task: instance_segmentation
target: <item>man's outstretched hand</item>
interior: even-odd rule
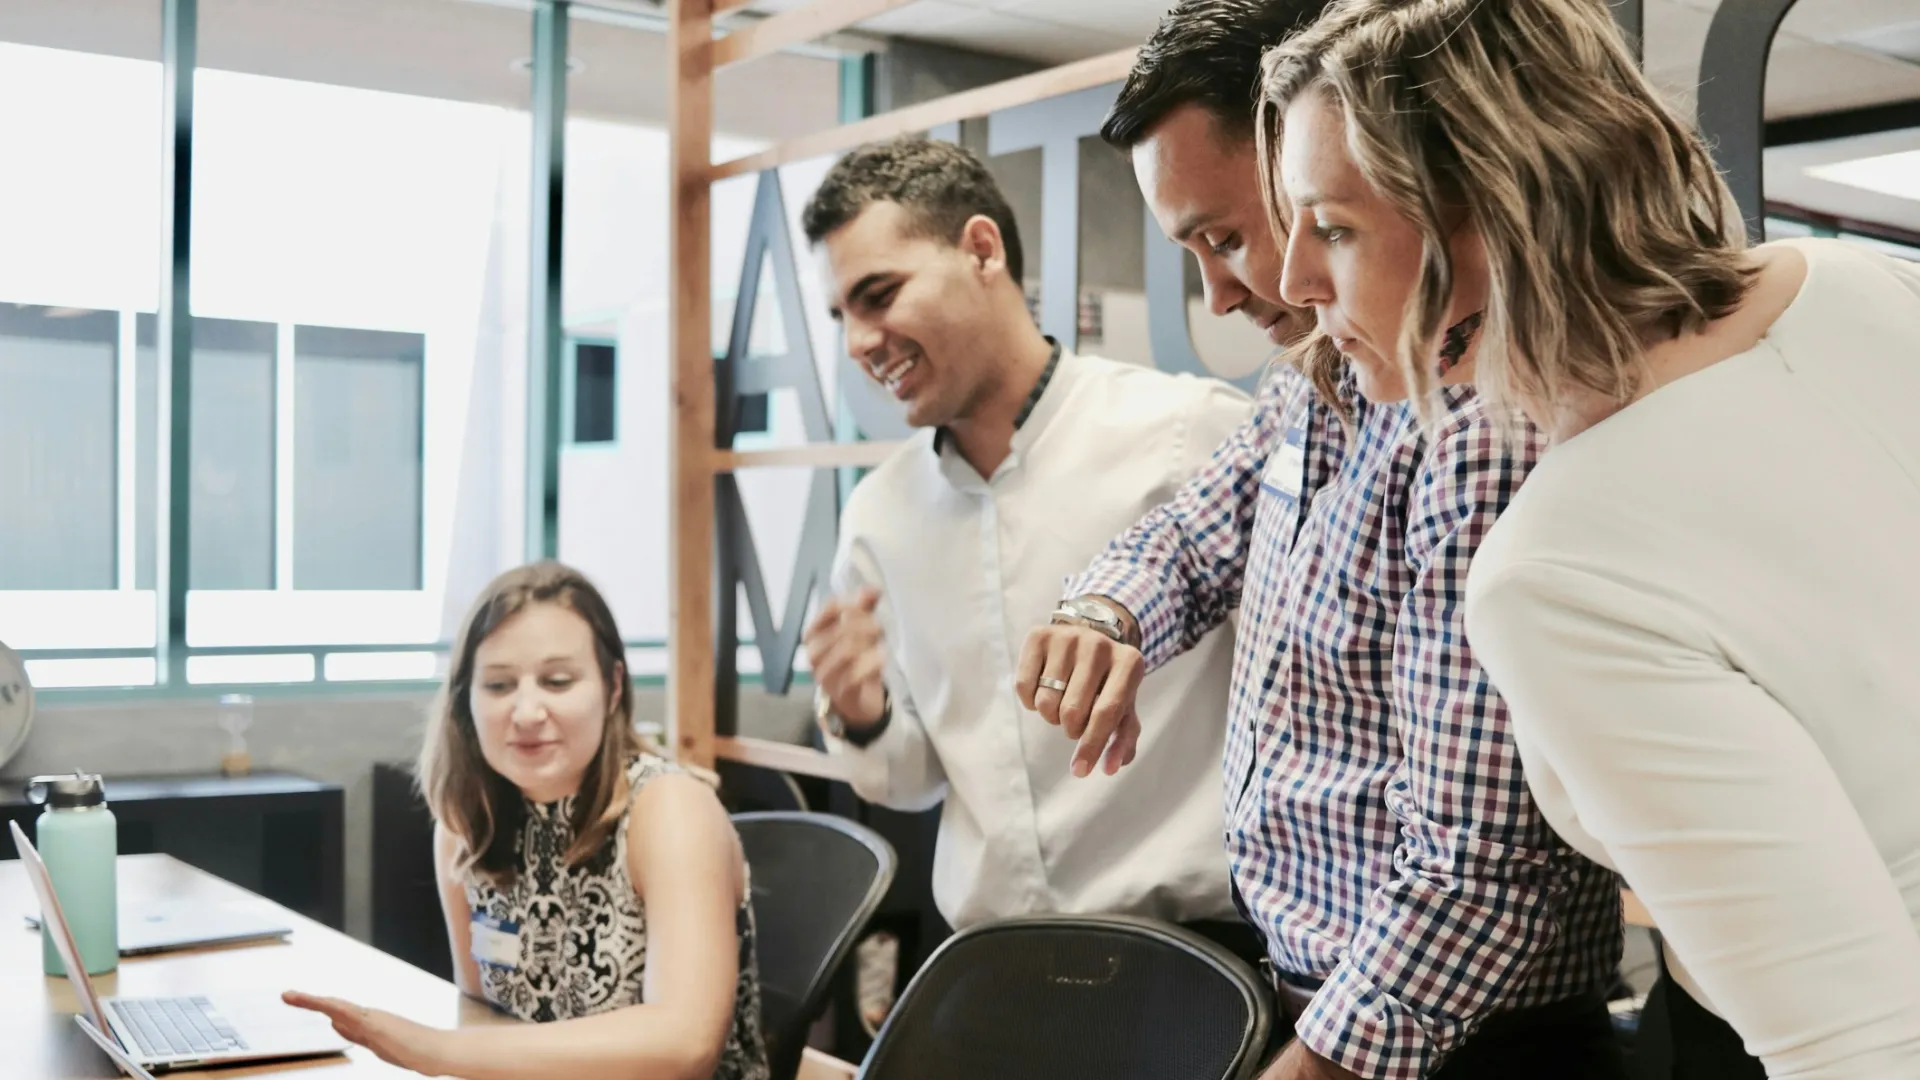
[[[1022,703],[1079,742],[1071,765],[1075,776],[1084,777],[1104,761],[1104,772],[1111,776],[1134,759],[1141,733],[1136,701],[1146,664],[1140,651],[1087,627],[1070,624],[1054,624],[1035,629],[1025,641],[1017,668],[1015,686]]]

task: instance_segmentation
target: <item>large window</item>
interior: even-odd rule
[[[391,92],[380,72],[340,70],[349,84],[272,77],[254,25],[245,11],[206,9],[201,32],[252,71],[220,70],[211,46],[195,78],[193,275],[190,452],[185,500],[167,491],[164,444],[179,422],[164,406],[158,358],[160,63],[0,42],[0,144],[13,166],[0,173],[0,497],[10,509],[0,542],[0,638],[25,651],[41,685],[152,683],[153,658],[99,652],[151,650],[156,638],[154,585],[167,499],[189,507],[187,646],[224,650],[188,661],[189,682],[433,675],[433,654],[482,582],[522,557],[522,528],[501,505],[501,491],[521,482],[524,454],[492,437],[508,404],[497,376],[506,353],[525,354],[528,123],[525,75],[502,62],[490,102]],[[527,48],[525,12],[448,3],[439,14]],[[285,656],[290,647],[331,645],[354,651]],[[417,646],[385,663],[369,646]]]
[[[432,678],[470,600],[496,573],[526,558],[532,17],[523,6],[455,2],[394,4],[370,35],[363,8],[318,0],[277,0],[274,5],[202,5],[193,130],[191,335],[189,415],[173,416],[160,362],[161,76],[157,3],[104,8],[90,18],[1,21],[0,66],[0,330],[0,639],[24,651],[39,686],[147,686],[156,682],[157,592],[169,512],[185,508],[188,544],[184,672],[189,683]],[[667,94],[663,20],[574,4],[566,129],[561,556],[585,568],[605,589],[635,650],[636,674],[663,671],[667,620]],[[837,121],[839,66],[832,58],[775,56],[723,72],[718,81],[716,157],[727,158]],[[760,473],[745,480],[774,591],[784,592],[804,501],[792,478]],[[715,338],[724,346],[754,183],[741,179],[715,191]],[[817,354],[829,380],[834,352],[810,257],[799,251]],[[801,442],[795,408],[774,396],[765,440]],[[826,162],[786,170],[788,210],[794,216]],[[171,491],[167,456],[185,423],[185,491]],[[754,332],[780,334],[769,304]],[[114,23],[140,8],[138,34]]]
[[[153,593],[138,583],[142,535],[136,496],[152,443],[141,443],[136,315],[156,308],[159,270],[161,101],[158,6],[147,23],[121,27],[114,45],[125,55],[98,55],[0,41],[0,217],[0,521],[0,639],[20,649],[152,649],[156,638]],[[113,660],[96,658],[32,664],[35,681],[152,681],[151,654]]]
[[[0,464],[0,503],[7,526],[0,528],[0,590],[105,590],[118,586],[118,482],[119,318],[114,312],[32,305],[0,304]]]
[[[425,337],[421,335],[301,326],[295,330],[295,404],[293,586],[297,589],[422,590],[422,434]]]

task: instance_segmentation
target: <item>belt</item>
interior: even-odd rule
[[[1308,1009],[1317,993],[1321,980],[1279,971],[1269,960],[1263,960],[1260,965],[1263,978],[1273,988],[1279,1013],[1280,1026],[1286,1029],[1293,1028]]]

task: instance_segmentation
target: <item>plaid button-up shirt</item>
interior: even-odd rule
[[[1150,669],[1181,653],[1238,607],[1240,613],[1226,755],[1226,843],[1236,888],[1280,972],[1325,980],[1296,1031],[1308,1047],[1366,1078],[1425,1077],[1489,1015],[1605,988],[1620,960],[1621,926],[1617,878],[1573,852],[1552,833],[1527,792],[1502,702],[1468,651],[1464,630],[1465,587],[1471,556],[1542,450],[1537,440],[1506,451],[1470,387],[1446,387],[1432,434],[1424,435],[1410,406],[1373,404],[1342,388],[1357,417],[1351,434],[1299,373],[1276,366],[1263,385],[1254,415],[1175,498],[1118,539],[1066,594],[1111,596],[1136,616]]]

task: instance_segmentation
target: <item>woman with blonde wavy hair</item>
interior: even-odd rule
[[[1621,41],[1603,0],[1349,0],[1266,57],[1258,130],[1269,211],[1288,242],[1281,294],[1319,319],[1302,361],[1314,373],[1348,365],[1364,383],[1426,403],[1439,384],[1473,382],[1490,407],[1538,426],[1550,448],[1477,553],[1466,594],[1470,643],[1506,699],[1532,792],[1556,830],[1584,853],[1621,871],[1664,934],[1666,965],[1648,1020],[1671,1025],[1669,1076],[1873,1077],[1920,1077],[1920,525],[1920,268],[1832,240],[1747,246],[1729,194],[1700,138],[1661,104]]]
[[[288,1002],[326,1014],[342,1035],[398,1066],[431,1076],[453,1075],[472,1080],[671,1078],[679,1080],[768,1080],[745,861],[731,824],[711,787],[649,751],[635,734],[623,640],[605,600],[583,574],[545,561],[505,572],[475,602],[455,643],[449,674],[430,718],[419,764],[419,782],[435,821],[435,869],[460,989],[529,1024],[442,1031],[336,999],[289,993]]]

